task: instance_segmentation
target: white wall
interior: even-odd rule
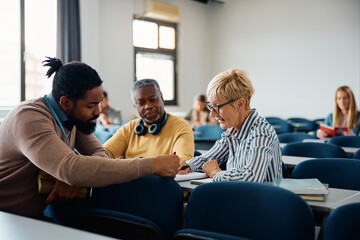
[[[222,71],[232,67],[246,70],[255,87],[255,94],[251,104],[264,116],[274,115],[285,118],[297,116],[311,118],[325,117],[333,108],[334,92],[339,85],[349,85],[354,91],[359,106],[360,104],[360,0],[228,0],[223,4],[215,3],[203,4],[188,0],[160,0],[180,7],[180,17],[178,25],[178,95],[179,107],[167,107],[167,111],[185,111],[192,105],[193,97],[198,92],[205,92],[207,84],[213,76]],[[137,115],[130,98],[129,90],[134,78],[134,66],[132,42],[132,22],[133,14],[143,11],[143,0],[81,0],[82,60],[95,68],[104,81],[104,87],[109,93],[111,104],[122,110],[125,120]]]
[[[357,102],[359,105],[360,43],[360,0],[258,0],[254,1],[246,0],[228,0],[225,4],[214,6],[212,22],[213,58],[213,74],[232,67],[246,70],[255,87],[255,94],[251,105],[256,108],[262,115],[267,116],[271,115],[285,118],[298,116],[312,119],[325,116],[332,111],[334,102],[334,91],[341,85],[349,85],[355,93]]]
[[[81,12],[82,52],[82,61],[95,68],[99,73],[104,82],[104,89],[108,91],[111,105],[122,110],[123,118],[127,120],[133,117],[137,114],[130,97],[130,87],[134,80],[134,55],[132,43],[132,25],[133,15],[143,12],[144,0],[82,0],[80,3]],[[192,1],[178,0],[172,1],[162,1],[180,6],[180,17],[178,25],[178,69],[178,106],[165,107],[167,111],[185,111],[192,106],[193,98],[197,92],[201,92],[205,93],[207,83],[211,77],[210,71],[211,67],[211,62],[209,34],[210,24],[208,20],[210,15],[210,6]]]

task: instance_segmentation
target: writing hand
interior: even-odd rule
[[[189,173],[191,169],[189,165],[188,166],[185,160],[180,160],[178,170],[178,174],[185,174]]]
[[[156,157],[153,158],[154,170],[154,174],[155,174],[161,177],[170,177],[174,178],[177,172],[177,170],[179,166],[179,157],[176,155],[169,155],[163,154],[165,155],[160,155]]]

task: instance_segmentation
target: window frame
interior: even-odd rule
[[[158,26],[158,30],[161,26],[170,27],[174,28],[175,32],[175,48],[173,49],[169,49],[161,48],[159,47],[160,41],[159,40],[160,31],[158,31],[158,48],[157,49],[153,49],[133,46],[134,50],[134,83],[138,80],[136,76],[136,57],[137,53],[155,53],[167,55],[173,57],[174,61],[174,74],[173,72],[174,80],[174,87],[173,92],[174,98],[171,100],[165,100],[165,105],[169,105],[167,106],[174,105],[178,105],[177,96],[178,98],[177,91],[177,24],[173,22],[162,21],[160,20],[144,17],[136,17],[134,14],[133,20],[141,20],[156,23]]]

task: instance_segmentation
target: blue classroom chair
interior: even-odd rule
[[[103,130],[98,130],[100,131],[95,131],[94,134],[97,138],[101,144],[103,144],[109,139],[113,136],[112,135],[110,132]]]
[[[326,221],[323,240],[347,240],[360,239],[360,203],[354,203],[339,207],[332,211]]]
[[[215,124],[217,125],[203,125],[195,128],[194,131],[194,136],[195,148],[197,149],[204,150],[208,150],[215,144],[216,140],[220,139],[222,133],[226,130],[221,129],[219,125]]]
[[[298,132],[307,132],[314,131],[316,128],[316,126],[314,122],[310,120],[303,118],[290,118],[286,120],[292,125],[294,130]]]
[[[171,239],[176,231],[181,227],[183,211],[183,197],[181,187],[171,178],[163,178],[153,175],[122,184],[118,184],[100,188],[94,188],[90,202],[88,207],[82,211],[75,227],[85,230],[121,239]]]
[[[339,146],[344,147],[359,147],[360,149],[360,136],[335,136],[337,137],[330,138],[328,142],[329,143]]]
[[[303,157],[326,158],[346,158],[346,154],[344,150],[342,148],[332,144],[327,143],[307,142],[292,142],[294,143],[289,143],[285,145],[282,149],[282,155],[297,156]]]
[[[294,169],[292,173],[292,178],[302,179],[303,178],[318,178],[320,182],[324,183],[328,183],[330,188],[338,188],[345,189],[356,190],[360,191],[360,161],[352,159],[346,158],[318,158],[304,161],[298,164]]]
[[[266,119],[270,125],[272,125],[277,134],[288,132],[292,132],[292,127],[289,123],[284,120],[280,118],[274,117],[266,117]]]
[[[278,138],[281,144],[282,143],[300,142],[301,142],[306,139],[317,139],[317,137],[316,136],[305,133],[297,132],[290,132],[288,133],[284,133],[278,134]]]
[[[176,232],[175,239],[254,239],[301,240],[314,239],[314,224],[312,210],[305,201],[295,194],[287,190],[273,186],[265,184],[250,182],[236,181],[234,182],[217,182],[200,185],[192,191],[188,201],[183,229]]]
[[[360,149],[356,151],[353,156],[354,159],[360,159]]]

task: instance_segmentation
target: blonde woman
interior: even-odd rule
[[[259,116],[255,109],[250,109],[250,102],[254,89],[251,82],[242,70],[232,69],[221,73],[214,77],[210,82],[207,89],[207,94],[209,101],[206,105],[210,111],[211,117],[213,117],[219,122],[221,129],[227,129],[222,136],[208,152],[202,155],[189,160],[180,162],[179,173],[184,174],[190,172],[204,172],[215,181],[231,181],[238,180],[258,182],[271,181],[275,178],[282,178],[282,165],[280,145],[275,130],[263,117]],[[226,170],[223,171],[219,166],[222,163],[226,163]]]
[[[334,112],[328,115],[324,122],[325,125],[336,127],[347,127],[349,131],[344,131],[342,132],[344,136],[358,135],[359,131],[360,123],[359,112],[357,111],[357,107],[354,95],[351,89],[347,86],[341,86],[336,90],[335,95],[335,101]],[[330,136],[323,131],[319,129],[317,132],[317,138],[327,138]]]

